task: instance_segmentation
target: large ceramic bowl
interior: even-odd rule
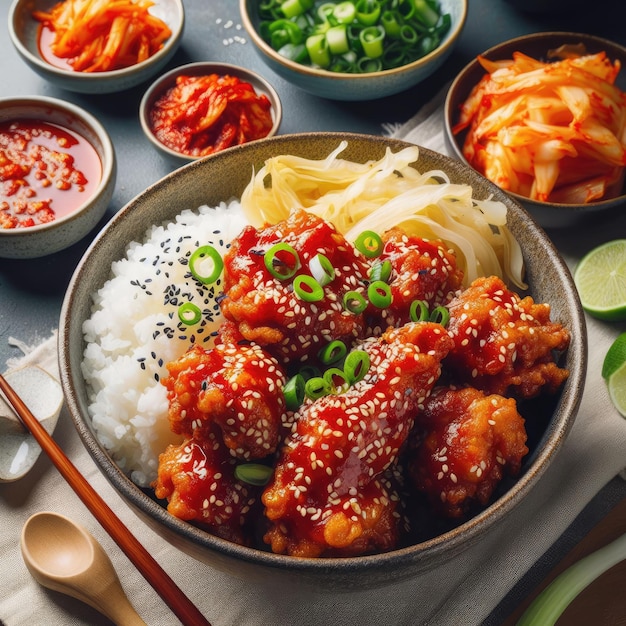
[[[8,31],[14,46],[20,56],[30,68],[47,81],[69,91],[84,93],[114,93],[131,88],[148,80],[162,70],[171,59],[178,48],[182,38],[184,27],[184,9],[182,0],[155,0],[150,12],[164,21],[169,27],[172,34],[159,51],[140,63],[118,70],[87,73],[60,68],[49,63],[42,57],[38,43],[41,23],[31,16],[34,10],[48,10],[60,0],[13,0],[9,13]]]
[[[88,395],[81,367],[84,348],[83,323],[91,314],[91,293],[109,278],[111,262],[124,256],[128,242],[144,237],[147,225],[172,219],[180,210],[207,204],[211,206],[240,195],[250,179],[252,168],[258,169],[271,156],[287,154],[323,160],[345,139],[349,144],[341,157],[362,162],[383,157],[388,146],[395,151],[410,145],[400,141],[355,134],[315,133],[278,136],[232,148],[182,167],[147,189],[118,213],[93,243],[79,264],[69,286],[61,314],[59,343],[62,380],[69,409],[81,438],[100,469],[130,506],[166,541],[212,566],[252,581],[273,576],[275,580],[294,580],[317,589],[351,590],[381,587],[414,577],[457,556],[499,525],[511,510],[520,505],[539,481],[561,447],[573,423],[582,392],[586,362],[586,344],[583,315],[569,271],[546,235],[514,200],[466,166],[450,158],[422,148],[420,155],[420,167],[446,170],[453,182],[472,184],[477,198],[494,197],[508,206],[510,227],[522,246],[527,266],[527,277],[536,299],[551,303],[553,317],[572,330],[572,341],[562,364],[570,370],[570,376],[560,394],[549,401],[533,404],[533,423],[543,413],[545,427],[529,436],[531,451],[517,480],[506,483],[494,503],[471,519],[437,533],[411,546],[384,554],[347,558],[294,558],[234,544],[216,537],[172,516],[147,493],[134,485],[119,469],[96,439],[88,413]]]
[[[538,59],[549,60],[548,53],[564,44],[583,44],[590,54],[605,51],[610,59],[619,61],[623,68],[626,63],[626,48],[608,40],[588,34],[565,32],[543,32],[523,36],[506,41],[487,50],[481,56],[491,60],[511,59],[514,52],[519,51]],[[614,198],[583,204],[568,204],[557,202],[540,202],[512,192],[509,194],[523,205],[543,228],[561,228],[575,225],[590,219],[602,218],[604,213],[624,206],[626,202],[626,185],[620,195]],[[452,130],[458,119],[460,107],[485,72],[478,60],[474,59],[462,69],[453,82],[447,94],[444,109],[444,136],[449,150],[458,158],[467,163],[462,150],[466,132],[454,134]],[[622,91],[626,91],[626,73],[622,70],[615,83]]]
[[[240,9],[242,22],[261,59],[275,72],[284,79],[304,90],[315,95],[329,99],[347,101],[361,101],[377,99],[404,91],[423,81],[439,68],[449,56],[457,42],[465,24],[468,8],[468,0],[440,0],[441,13],[449,13],[451,17],[451,27],[437,48],[422,58],[397,68],[360,74],[355,73],[335,72],[316,67],[307,66],[286,58],[274,50],[259,34],[258,0],[240,0]]]
[[[64,214],[59,213],[52,221],[19,228],[0,228],[0,258],[34,258],[48,255],[68,247],[83,238],[94,229],[106,211],[112,196],[116,180],[117,164],[114,149],[108,133],[99,121],[89,113],[76,105],[53,98],[42,96],[0,98],[0,125],[22,120],[30,123],[49,123],[76,134],[90,145],[95,159],[99,160],[100,179],[92,181],[93,185],[74,197],[78,199],[72,210]],[[45,188],[40,188],[35,197],[46,200],[49,196]],[[67,203],[59,197],[51,203],[52,210],[62,201],[67,209]],[[82,172],[83,163],[78,157],[75,164]],[[4,199],[10,202],[13,196]]]
[[[139,109],[139,118],[142,129],[146,137],[153,147],[165,157],[177,165],[184,164],[204,157],[191,155],[177,150],[171,145],[167,145],[156,136],[151,120],[151,114],[156,102],[170,89],[175,86],[179,76],[202,76],[213,75],[233,77],[251,85],[259,96],[263,95],[268,98],[271,106],[270,112],[273,123],[271,128],[266,136],[271,137],[277,133],[282,119],[282,106],[281,101],[276,91],[270,83],[259,74],[246,68],[226,63],[197,62],[183,65],[172,69],[155,80],[146,91],[141,101]]]

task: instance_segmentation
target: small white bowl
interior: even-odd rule
[[[75,210],[48,223],[19,228],[6,229],[0,228],[0,258],[34,258],[48,255],[68,247],[83,238],[95,227],[106,211],[113,193],[116,179],[116,159],[114,149],[109,136],[104,128],[96,118],[78,106],[51,97],[27,97],[0,98],[0,122],[23,119],[30,119],[55,124],[79,134],[91,144],[98,154],[101,164],[101,178],[95,191]]]
[[[442,13],[450,13],[452,25],[438,47],[424,57],[400,67],[380,71],[359,74],[335,72],[301,64],[286,58],[273,49],[261,36],[259,32],[260,19],[258,15],[259,0],[240,0],[241,19],[251,41],[262,60],[275,72],[284,79],[304,90],[315,95],[333,100],[350,101],[365,101],[389,96],[406,90],[421,82],[434,73],[449,56],[457,42],[465,24],[468,10],[468,0],[441,0],[440,4]]]
[[[33,18],[32,13],[37,10],[48,10],[60,0],[14,0],[9,11],[8,29],[12,42],[18,53],[28,66],[46,80],[66,90],[84,93],[110,93],[128,89],[148,80],[164,68],[171,59],[180,44],[184,27],[184,11],[182,0],[155,0],[150,12],[164,21],[172,31],[172,35],[159,51],[141,63],[125,68],[113,71],[88,73],[62,69],[47,62],[40,53],[38,45],[40,22]]]
[[[202,158],[179,152],[162,143],[153,132],[150,121],[150,113],[155,103],[166,91],[174,86],[179,76],[204,76],[214,74],[221,76],[229,75],[237,78],[252,85],[258,95],[266,95],[271,104],[271,113],[273,121],[273,125],[266,137],[274,136],[278,131],[282,118],[282,104],[277,92],[269,82],[257,73],[242,67],[226,63],[197,62],[180,66],[171,70],[155,80],[145,93],[140,104],[139,117],[142,128],[147,138],[158,151],[169,160],[178,165],[182,165]]]

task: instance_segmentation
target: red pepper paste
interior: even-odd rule
[[[156,101],[150,114],[150,125],[155,136],[167,147],[179,153],[195,157],[205,156],[226,148],[266,137],[273,127],[270,99],[264,94],[258,94],[252,85],[234,76],[211,74],[202,76],[179,76],[175,85]]]
[[[0,228],[7,229],[29,227],[50,222],[75,210],[88,199],[98,186],[102,175],[102,166],[95,148],[79,134],[51,123],[28,119],[0,122]]]

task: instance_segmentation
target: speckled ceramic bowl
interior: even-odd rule
[[[611,60],[619,60],[623,67],[626,63],[626,48],[603,38],[585,34],[564,32],[544,32],[523,36],[501,43],[485,51],[482,56],[492,60],[509,59],[515,51],[520,51],[536,58],[547,58],[548,51],[569,43],[573,44],[582,43],[590,54],[605,50]],[[623,209],[626,202],[626,186],[618,197],[582,205],[535,201],[515,193],[509,194],[523,205],[543,228],[561,228],[576,225],[588,219],[601,218],[608,210]],[[467,163],[462,151],[466,133],[453,134],[452,129],[458,119],[459,109],[473,87],[485,73],[477,60],[473,60],[458,74],[447,93],[444,116],[445,126],[444,135],[448,148],[458,158]],[[622,70],[616,82],[622,91],[626,91],[626,73]]]
[[[258,0],[240,0],[240,10],[242,22],[251,40],[262,60],[275,72],[284,79],[304,90],[318,96],[334,100],[353,101],[371,100],[388,96],[404,91],[424,80],[439,68],[449,56],[457,42],[466,21],[468,6],[468,0],[440,0],[442,13],[451,13],[451,27],[439,47],[420,59],[398,68],[364,74],[340,73],[303,65],[279,55],[259,34]]]
[[[540,412],[545,418],[545,427],[529,434],[530,453],[524,462],[522,475],[516,480],[505,482],[493,504],[469,520],[444,528],[408,547],[384,554],[351,558],[312,559],[287,557],[237,545],[216,537],[172,516],[146,493],[134,485],[111,460],[95,438],[88,414],[88,397],[81,366],[85,346],[82,331],[83,322],[90,315],[91,293],[108,279],[112,262],[123,257],[128,243],[143,237],[148,224],[170,220],[181,210],[207,204],[211,206],[240,195],[250,179],[253,168],[259,169],[270,156],[291,154],[307,158],[324,159],[345,139],[349,143],[341,157],[362,162],[382,158],[388,146],[396,151],[409,145],[400,141],[355,134],[314,133],[278,136],[226,150],[178,169],[143,192],[118,213],[93,243],[79,264],[69,286],[61,314],[59,343],[62,380],[70,413],[82,440],[100,469],[126,501],[162,538],[209,565],[253,582],[271,578],[277,586],[282,581],[290,581],[319,590],[365,590],[394,584],[415,577],[457,556],[483,536],[496,528],[512,509],[520,504],[538,482],[562,445],[573,423],[582,392],[586,365],[586,338],[583,314],[569,271],[546,235],[514,200],[459,161],[422,148],[419,163],[422,169],[444,169],[453,182],[472,184],[477,198],[491,196],[507,204],[511,229],[523,248],[531,291],[537,299],[551,303],[553,317],[572,330],[572,343],[561,363],[570,370],[570,376],[559,396],[533,405],[533,422],[538,423]]]
[[[41,96],[0,98],[0,123],[18,119],[31,119],[42,122],[48,122],[78,133],[93,146],[99,157],[101,165],[101,175],[99,183],[91,195],[86,196],[81,205],[69,213],[50,222],[23,228],[0,229],[0,258],[33,258],[51,254],[68,247],[77,242],[94,229],[106,211],[112,196],[116,180],[117,164],[113,145],[106,130],[96,118],[78,106],[57,99]]]
[[[282,104],[276,91],[270,83],[256,72],[236,65],[224,63],[196,62],[174,68],[155,80],[145,93],[141,101],[139,109],[139,117],[142,129],[149,142],[164,156],[175,164],[180,165],[194,161],[201,157],[196,157],[178,152],[160,141],[154,133],[150,121],[150,115],[156,101],[169,89],[175,85],[178,76],[203,76],[214,74],[221,76],[232,76],[252,85],[257,94],[266,96],[270,100],[273,125],[266,137],[274,136],[278,131],[282,118]]]
[[[8,30],[13,44],[21,57],[29,67],[46,80],[66,90],[84,93],[114,93],[131,88],[148,80],[164,68],[178,48],[183,34],[184,24],[184,9],[182,0],[154,0],[154,5],[150,10],[152,14],[160,18],[170,27],[172,34],[159,51],[141,63],[119,70],[89,73],[66,70],[52,65],[43,59],[38,46],[40,23],[31,16],[34,10],[48,10],[60,0],[13,0],[9,13]]]

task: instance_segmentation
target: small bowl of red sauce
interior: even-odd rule
[[[257,73],[235,65],[223,63],[198,62],[180,66],[164,74],[153,83],[143,96],[140,106],[140,121],[146,137],[161,154],[179,165],[199,159],[227,148],[276,135],[282,119],[282,106],[279,96],[270,83]]]
[[[184,29],[184,10],[182,0],[120,0],[114,4],[101,0],[13,0],[10,10],[8,23],[11,40],[18,53],[28,66],[47,81],[70,91],[86,93],[110,93],[126,90],[149,80],[166,66],[178,49]]]
[[[116,176],[116,161],[114,149],[107,132],[95,117],[75,105],[52,98],[36,97],[0,98],[0,258],[32,258],[44,256],[64,249],[77,242],[94,229],[106,211],[113,193]]]

